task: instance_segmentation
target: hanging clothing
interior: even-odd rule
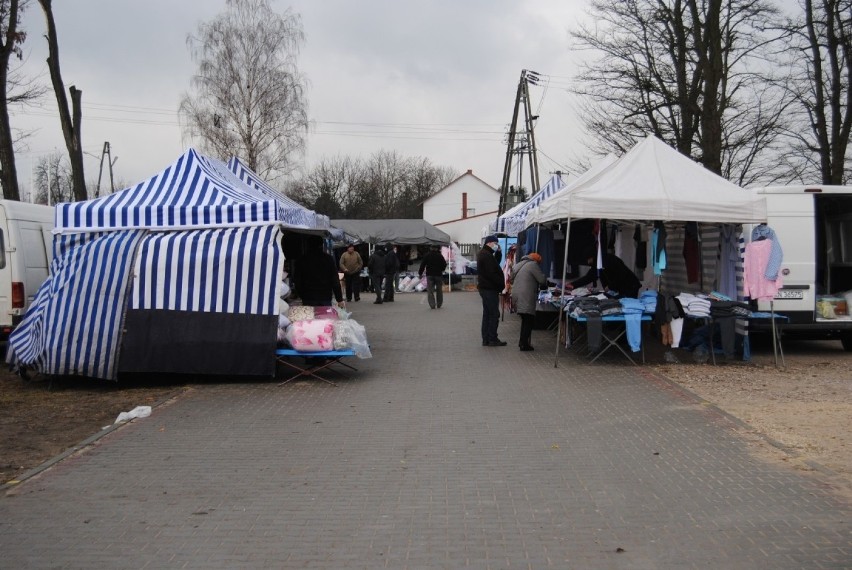
[[[633,238],[633,231],[629,231],[632,229],[625,226],[617,226],[618,230],[615,237],[614,246],[615,255],[623,260],[630,269],[636,269],[636,243]]]
[[[739,259],[739,247],[737,226],[725,224],[720,227],[720,237],[719,248],[716,271],[718,282],[716,288],[719,292],[732,299],[737,299],[737,287],[736,264]]]
[[[691,284],[699,282],[700,276],[700,238],[698,224],[695,222],[687,222],[685,226],[685,234],[682,252],[685,263],[687,275],[687,283]]]
[[[746,245],[743,265],[744,273],[743,294],[753,299],[773,299],[782,285],[782,277],[778,274],[776,279],[770,279],[766,277],[766,269],[772,255],[773,246],[773,240],[766,239],[758,241],[753,241]]]
[[[772,245],[766,264],[764,273],[766,278],[773,281],[777,278],[780,267],[783,261],[783,252],[774,230],[765,224],[761,224],[753,229],[751,237],[752,242],[758,241],[762,239],[769,241]]]
[[[647,266],[647,239],[646,234],[640,224],[636,224],[633,234],[634,245],[636,254],[635,261],[635,266],[641,273]]]
[[[666,253],[666,229],[662,222],[658,221],[654,223],[654,228],[652,232],[652,264],[655,275],[661,275],[663,270],[667,268]]]

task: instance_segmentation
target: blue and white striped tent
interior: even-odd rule
[[[241,181],[223,162],[204,156],[190,149],[162,172],[130,188],[99,199],[57,205],[52,272],[19,327],[10,338],[9,363],[57,376],[69,374],[115,379],[118,372],[168,372],[218,374],[273,375],[279,297],[275,292],[284,261],[279,243],[281,228],[306,229],[313,213]]]
[[[516,236],[524,230],[526,214],[530,209],[536,207],[542,202],[562,190],[566,185],[559,175],[553,175],[549,181],[534,195],[527,201],[519,204],[507,211],[496,219],[489,223],[487,234],[498,234],[510,236]]]

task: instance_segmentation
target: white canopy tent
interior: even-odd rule
[[[648,136],[611,165],[567,188],[529,213],[526,218],[526,226],[562,221],[569,225],[572,220],[591,218],[596,219],[678,222],[700,222],[726,224],[761,223],[766,221],[766,204],[765,199],[736,185],[713,173],[653,136]],[[568,248],[566,231],[563,273],[566,269]]]
[[[608,167],[599,171],[593,176],[572,185],[528,213],[525,226],[567,219],[600,218],[627,220],[689,221],[719,223],[758,223],[766,221],[766,199],[741,188],[706,169],[653,136],[649,136]]]

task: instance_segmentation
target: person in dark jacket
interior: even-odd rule
[[[378,245],[368,260],[368,271],[370,275],[376,297],[374,304],[380,304],[383,302],[382,297],[383,292],[382,287],[382,282],[386,273],[385,266],[385,251],[383,246]]]
[[[385,258],[385,276],[384,293],[383,302],[394,302],[395,285],[400,269],[399,260],[395,251],[391,246],[388,246]]]
[[[427,299],[431,309],[441,309],[443,302],[443,273],[447,267],[447,263],[440,251],[440,246],[434,244],[430,250],[424,257],[420,265],[419,272],[419,277],[422,278],[425,271],[427,282]]]
[[[478,288],[482,302],[483,310],[481,327],[482,345],[491,347],[500,346],[506,346],[506,342],[499,339],[497,335],[499,320],[499,296],[505,287],[505,280],[503,272],[495,255],[499,250],[499,242],[496,236],[490,235],[485,238],[484,245],[477,255]]]
[[[318,236],[308,236],[305,253],[295,261],[294,284],[296,290],[304,305],[315,306],[331,306],[333,297],[341,307],[344,303],[336,265],[332,256],[324,252],[322,248],[323,244],[322,238]]]
[[[586,275],[570,283],[569,288],[581,287],[599,280],[606,291],[615,292],[620,297],[638,298],[638,294],[641,287],[641,282],[633,271],[629,269],[619,257],[610,253],[603,254],[603,268],[598,270],[596,266],[596,251],[588,251],[587,257],[590,268]]]

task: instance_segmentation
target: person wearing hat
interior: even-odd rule
[[[541,256],[537,253],[531,253],[524,256],[514,266],[510,277],[512,285],[512,297],[517,312],[521,318],[521,324],[519,346],[521,351],[530,351],[534,350],[531,344],[531,336],[534,324],[539,289],[546,285],[546,278],[540,266]]]
[[[344,277],[346,293],[346,301],[350,303],[353,299],[357,302],[360,301],[360,283],[361,285],[360,272],[364,265],[361,256],[355,249],[355,244],[349,243],[346,250],[342,255],[339,262],[339,268],[344,273]]]
[[[443,273],[447,267],[447,263],[440,251],[440,246],[436,245],[432,245],[429,252],[424,256],[419,268],[419,276],[421,280],[425,271],[427,282],[427,299],[431,309],[441,309],[443,302]]]
[[[490,235],[485,238],[484,244],[477,256],[477,285],[482,301],[483,311],[481,327],[482,345],[491,347],[506,346],[506,342],[499,339],[497,335],[499,320],[499,296],[505,287],[504,275],[496,255],[500,250],[498,237]]]

